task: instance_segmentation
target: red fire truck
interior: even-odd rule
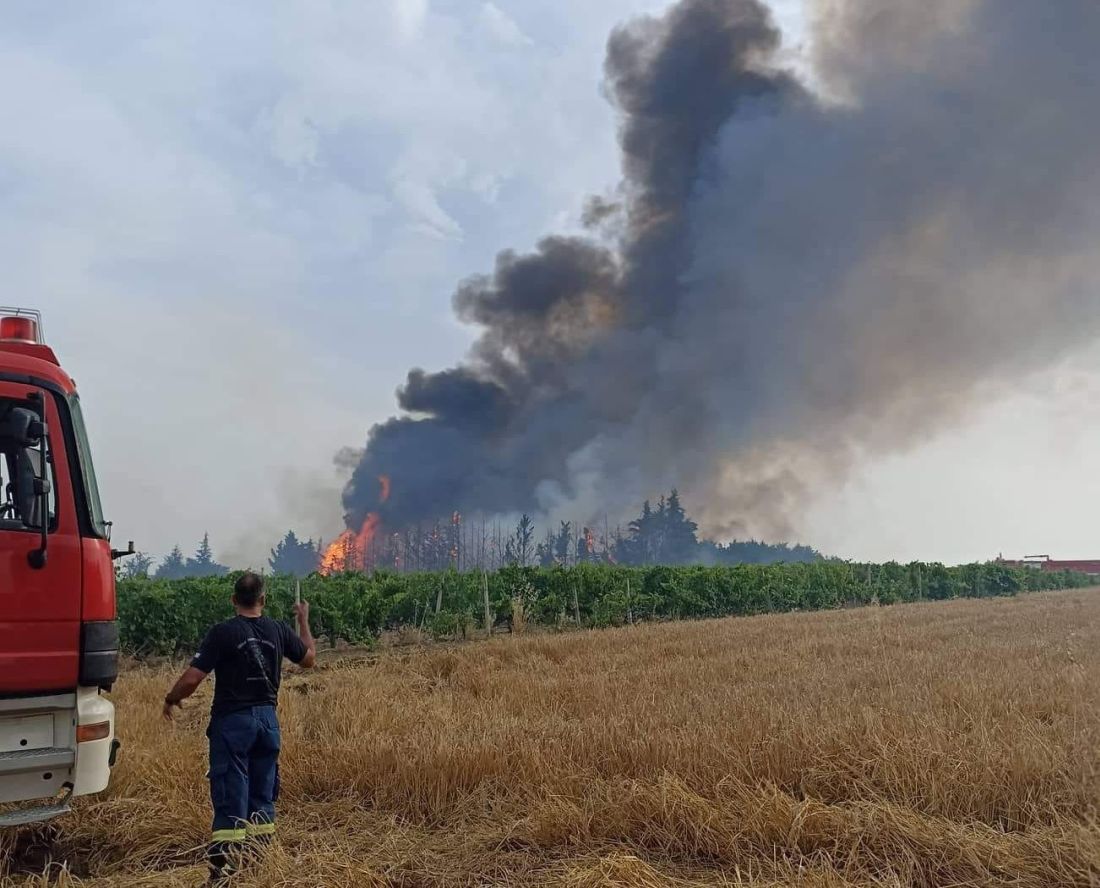
[[[36,311],[0,307],[0,804],[0,827],[46,820],[68,811],[71,798],[105,790],[117,751],[113,705],[106,696],[118,672],[118,637],[113,560],[128,553],[111,549],[109,522],[104,520],[80,404],[74,383],[43,339],[41,315]]]

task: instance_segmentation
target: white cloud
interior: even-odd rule
[[[430,186],[423,182],[400,178],[394,181],[393,190],[396,198],[413,218],[413,223],[418,229],[431,235],[443,238],[460,239],[462,235],[462,228],[439,204],[437,196]]]
[[[428,0],[393,0],[394,5],[393,10],[398,33],[403,38],[410,39],[418,35],[423,27],[429,11],[429,5]]]
[[[482,5],[481,12],[481,21],[486,30],[494,39],[507,46],[518,47],[534,45],[532,39],[526,35],[515,21],[490,0],[485,0]]]
[[[310,119],[307,110],[301,106],[300,99],[295,96],[284,96],[276,104],[270,113],[261,115],[261,129],[269,138],[273,155],[289,167],[316,166],[321,133]]]

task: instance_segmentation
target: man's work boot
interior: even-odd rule
[[[237,872],[239,867],[242,850],[240,843],[232,842],[217,842],[210,845],[208,852],[208,858],[210,869],[208,885],[220,888],[229,885],[230,881]]]

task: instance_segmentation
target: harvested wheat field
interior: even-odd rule
[[[288,675],[281,705],[284,733],[281,846],[239,880],[241,885],[892,886],[1100,886],[1100,592],[1080,591],[997,600],[952,602],[501,639],[454,648],[401,649],[329,661],[313,674]],[[50,838],[45,829],[2,837],[3,885],[198,886],[205,877],[202,848],[208,828],[203,735],[208,688],[174,727],[160,721],[160,703],[172,669],[131,670],[117,689],[124,753],[111,792],[54,826],[54,864],[44,875],[36,846]]]

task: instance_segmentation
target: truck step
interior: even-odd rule
[[[27,825],[47,821],[71,811],[71,787],[63,796],[47,803],[0,812],[0,829]]]
[[[71,767],[75,761],[75,753],[71,748],[49,747],[51,748],[23,749],[4,752],[0,752],[0,774],[7,774],[41,770],[51,768]]]

